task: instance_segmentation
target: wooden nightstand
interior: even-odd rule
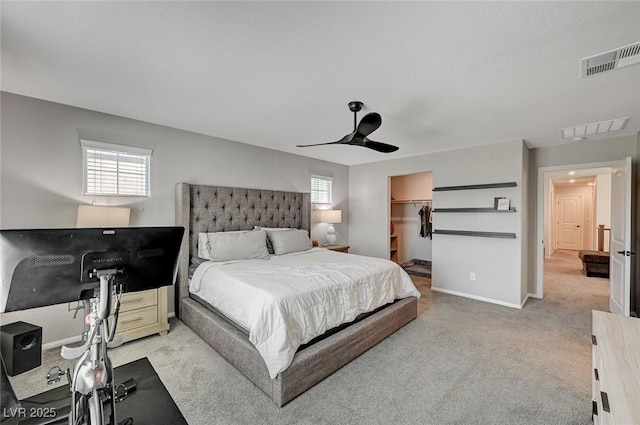
[[[323,248],[326,248],[333,251],[348,253],[349,247],[348,245],[341,245],[335,244],[337,245],[323,245]]]
[[[120,314],[117,326],[117,334],[127,332],[126,342],[136,339],[157,333],[164,336],[169,332],[167,297],[167,287],[161,287],[161,288],[123,294],[121,300],[121,305]],[[112,304],[115,305],[115,299]]]

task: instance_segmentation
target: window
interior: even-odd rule
[[[315,176],[311,176],[311,202],[313,203],[332,204],[332,185],[333,179],[329,177]]]
[[[83,155],[84,184],[84,195],[113,196],[150,196],[150,161],[152,150],[148,149],[113,144],[86,140],[81,140]]]

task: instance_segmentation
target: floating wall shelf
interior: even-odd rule
[[[465,236],[480,237],[497,238],[516,239],[516,233],[493,232],[456,230],[447,230],[441,229],[432,231],[435,234]],[[501,182],[495,183],[469,185],[439,187],[433,188],[433,191],[448,191],[471,190],[483,189],[506,188],[517,187],[517,182]],[[500,210],[489,207],[467,207],[465,208],[437,208],[433,210],[434,212],[457,213],[516,213],[516,208],[512,207],[507,210]]]
[[[517,234],[513,233],[493,232],[470,231],[450,230],[433,230],[434,235],[435,234],[451,235],[464,236],[481,237],[498,238],[515,239]]]
[[[514,182],[504,182],[502,183],[491,183],[487,184],[467,185],[457,186],[439,187],[433,188],[433,191],[449,191],[464,190],[487,189],[497,188],[516,187],[518,183]]]

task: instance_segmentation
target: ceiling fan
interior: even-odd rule
[[[300,145],[295,145],[298,147],[304,147],[334,144],[342,144],[366,147],[384,153],[390,153],[398,150],[399,147],[371,140],[366,137],[379,128],[382,121],[381,117],[378,113],[372,112],[365,115],[357,125],[357,113],[362,109],[363,103],[358,101],[353,101],[348,104],[349,109],[354,113],[354,131],[348,134],[338,141],[314,144]]]

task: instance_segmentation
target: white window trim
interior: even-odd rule
[[[82,163],[83,175],[83,194],[87,196],[101,196],[124,197],[150,197],[151,158],[153,151],[152,149],[116,144],[84,139],[80,139],[83,159]],[[147,157],[146,178],[146,194],[132,194],[110,193],[96,193],[88,192],[87,183],[87,149],[94,149],[109,152],[115,152],[123,154],[137,155]]]
[[[312,199],[312,204],[320,204],[331,205],[333,201],[333,183],[334,179],[331,177],[324,176],[318,175],[311,175],[311,180],[315,179],[322,180],[330,182],[330,189],[328,194],[329,198],[328,202],[314,202]],[[313,199],[313,186],[311,189],[311,196]]]

